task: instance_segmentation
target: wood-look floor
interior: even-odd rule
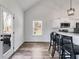
[[[56,54],[54,58],[51,57],[49,51],[48,53],[48,48],[49,44],[47,43],[24,43],[20,48],[10,59],[58,59],[57,55]]]

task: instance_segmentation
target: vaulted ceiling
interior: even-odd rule
[[[21,7],[24,11],[28,9],[40,1],[41,0],[16,0]]]
[[[25,11],[33,6],[34,6],[40,3],[38,3],[43,1],[44,2],[48,0],[16,0],[18,3],[23,10]],[[69,7],[69,2],[70,2],[70,0],[50,0],[50,3],[52,1],[52,4],[54,4],[54,7],[56,7],[56,8],[60,8],[61,10],[63,8]],[[75,6],[79,6],[79,0],[72,0],[73,1],[73,7],[75,7]],[[49,1],[49,0],[48,1]]]

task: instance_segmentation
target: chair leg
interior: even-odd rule
[[[65,51],[62,47],[61,51],[62,49],[61,59],[66,59],[65,56]]]
[[[71,53],[70,56],[71,56],[70,59],[76,59],[76,55],[73,54],[75,53]]]
[[[51,55],[53,59],[56,49],[56,44],[57,43],[53,42],[52,52]]]
[[[73,57],[76,59],[76,55]]]
[[[51,43],[50,43],[48,51],[50,51],[51,47]]]
[[[52,40],[50,40],[50,43],[48,51],[50,51],[52,44]]]

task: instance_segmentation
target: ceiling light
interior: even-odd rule
[[[75,15],[74,14],[75,10],[76,9],[72,8],[72,0],[70,0],[70,9],[67,10],[68,17],[69,16]]]

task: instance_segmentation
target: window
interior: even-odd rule
[[[42,21],[33,21],[33,35],[38,36],[42,35]]]
[[[4,21],[4,26],[3,31],[6,32],[11,32],[12,30],[12,15],[5,11],[3,11],[3,21],[4,19],[3,23]]]

